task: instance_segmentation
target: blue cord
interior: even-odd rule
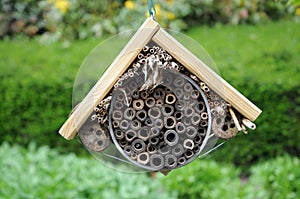
[[[155,3],[154,5],[154,0],[148,0],[148,7],[149,13],[151,18],[154,19],[154,15],[156,14]]]

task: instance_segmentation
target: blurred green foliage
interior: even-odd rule
[[[162,177],[161,180],[165,187],[170,191],[176,193],[178,198],[190,199],[211,198],[220,198],[227,199],[238,198],[240,185],[239,170],[234,168],[232,165],[220,164],[214,161],[205,160],[196,160],[184,167],[173,171],[166,177]]]
[[[69,198],[83,199],[92,198],[90,199],[99,198],[105,199],[120,198],[125,198],[136,199],[140,198],[151,199],[157,198],[168,199],[174,198],[172,195],[165,191],[161,184],[158,180],[150,180],[146,174],[136,174],[124,173],[109,168],[92,159],[82,158],[77,158],[74,154],[60,155],[55,150],[51,150],[47,147],[41,147],[37,148],[35,144],[30,144],[28,149],[16,146],[10,146],[4,142],[0,147],[0,189],[0,198],[12,198],[16,199],[20,198],[25,199],[48,198],[62,199]]]
[[[230,164],[222,164],[209,160],[197,160],[184,167],[171,172],[167,177],[162,177],[161,180],[166,189],[172,193],[176,193],[178,198],[193,199],[205,198],[207,199],[218,198],[229,199],[236,198],[249,199],[284,198],[295,199],[299,197],[300,187],[300,169],[299,171],[300,161],[298,158],[285,155],[256,165],[251,168],[251,173],[250,177],[240,177],[240,170],[236,169]]]
[[[283,156],[267,162],[256,165],[251,168],[251,176],[243,191],[244,191],[245,199],[256,198],[278,198],[295,199],[299,197],[300,193],[300,159],[296,157]]]
[[[299,158],[286,156],[287,155],[261,163],[251,167],[251,173],[250,177],[240,177],[240,170],[235,168],[232,164],[221,164],[211,160],[198,159],[186,166],[173,171],[167,176],[158,173],[156,178],[152,178],[146,173],[136,174],[126,173],[111,169],[90,158],[80,158],[73,154],[64,155],[60,154],[55,150],[44,146],[38,147],[34,144],[30,144],[27,149],[19,146],[12,146],[3,142],[0,146],[0,198],[28,199],[39,198],[83,198],[87,199],[100,198],[106,199],[115,198],[126,198],[135,199],[139,198],[152,199],[157,198],[166,199],[170,198],[175,199],[197,199],[201,198],[212,199],[230,199],[234,198],[251,199],[279,198],[296,199],[300,193],[300,162]]]
[[[25,1],[19,0],[1,0],[0,7],[0,37],[22,34],[33,36],[42,34],[44,41],[64,39],[64,40],[81,39],[85,39],[91,37],[100,37],[104,34],[113,34],[134,28],[135,29],[141,24],[148,14],[147,0],[134,1],[130,0],[125,1],[121,0],[100,0],[96,1],[74,0],[29,0]],[[253,0],[249,1],[245,0],[176,0],[162,0],[156,2],[156,7],[157,13],[155,17],[163,27],[181,30],[197,25],[222,23],[239,24],[247,23],[254,24],[291,17],[298,14],[292,5],[287,5],[288,0]]]

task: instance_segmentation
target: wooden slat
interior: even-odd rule
[[[187,68],[190,72],[194,74],[203,81],[214,91],[221,96],[228,102],[238,111],[245,117],[252,121],[253,121],[259,116],[262,111],[251,102],[228,83],[217,74],[210,68],[170,35],[162,29],[161,29],[153,36],[152,40],[163,48],[169,53],[178,61]]]
[[[123,74],[133,61],[142,48],[149,42],[154,34],[158,31],[159,27],[158,23],[157,23],[150,18],[148,18],[139,29],[106,71],[101,78],[95,85],[70,116],[60,129],[59,132],[64,138],[69,139],[73,139],[80,128],[88,118],[92,112],[94,107],[105,97],[112,88],[117,79]]]

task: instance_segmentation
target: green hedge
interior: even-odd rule
[[[245,199],[259,198],[278,198],[295,199],[299,197],[300,193],[300,159],[296,157],[292,158],[288,156],[282,156],[284,157],[279,157],[271,161],[266,162],[258,165],[253,166],[251,169],[252,174],[249,180],[245,186],[243,192],[244,190]]]
[[[72,95],[73,83],[78,67],[85,57],[99,41],[95,41],[87,43],[81,42],[75,43],[81,47],[74,46],[66,49],[65,44],[55,43],[47,46],[41,45],[36,41],[21,38],[14,41],[2,41],[0,47],[1,54],[0,55],[0,90],[3,103],[0,103],[0,124],[1,122],[0,130],[1,142],[6,141],[27,146],[31,141],[35,141],[39,145],[47,145],[60,148],[67,151],[74,150],[81,146],[78,141],[67,142],[57,133],[60,127],[66,119],[72,108]]]
[[[218,164],[218,162],[199,159],[184,167],[171,172],[167,177],[162,177],[161,180],[165,187],[171,192],[176,193],[177,197],[181,199],[198,199],[203,198],[207,199],[216,198],[230,199],[234,198],[238,198],[240,190],[239,170],[234,168],[231,164]]]
[[[173,171],[166,177],[162,177],[161,180],[166,189],[172,193],[176,194],[177,198],[192,199],[197,199],[201,198],[210,199],[217,198],[230,199],[235,198],[248,199],[283,198],[296,199],[300,193],[300,172],[299,170],[300,162],[299,158],[291,157],[284,155],[284,156],[261,163],[251,167],[251,175],[248,177],[239,177],[240,173],[240,170],[236,169],[230,164],[219,164],[214,161],[209,161],[201,159],[191,163],[183,168]]]

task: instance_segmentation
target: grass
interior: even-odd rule
[[[218,25],[214,27],[192,27],[186,34],[202,45],[212,57],[219,69],[222,76],[231,82],[246,76],[253,76],[255,72],[255,77],[252,81],[259,81],[268,84],[277,83],[289,86],[294,84],[299,80],[300,62],[297,55],[300,50],[300,35],[297,34],[300,30],[299,24],[288,21],[282,21],[280,22],[250,26],[243,25],[239,26],[230,26]],[[35,78],[45,80],[48,78],[53,78],[57,80],[68,78],[72,84],[79,66],[92,49],[98,45],[102,40],[97,40],[92,38],[84,41],[62,42],[54,43],[46,45],[40,44],[37,39],[18,38],[13,40],[5,40],[0,42],[0,65],[1,75],[13,72],[17,78],[27,78],[20,75],[30,75],[30,78]],[[106,68],[102,68],[102,73]],[[109,46],[111,49],[115,46]]]
[[[197,27],[190,30],[187,34],[199,42],[206,49],[213,59],[218,67],[223,77],[232,83],[242,78],[251,76],[251,80],[260,82],[263,84],[271,84],[276,83],[288,87],[296,84],[300,77],[300,61],[298,55],[300,51],[300,35],[296,33],[300,31],[300,26],[296,23],[288,21],[280,21],[280,22],[250,26],[243,25],[239,26],[218,26],[211,28],[206,27],[202,28]]]

